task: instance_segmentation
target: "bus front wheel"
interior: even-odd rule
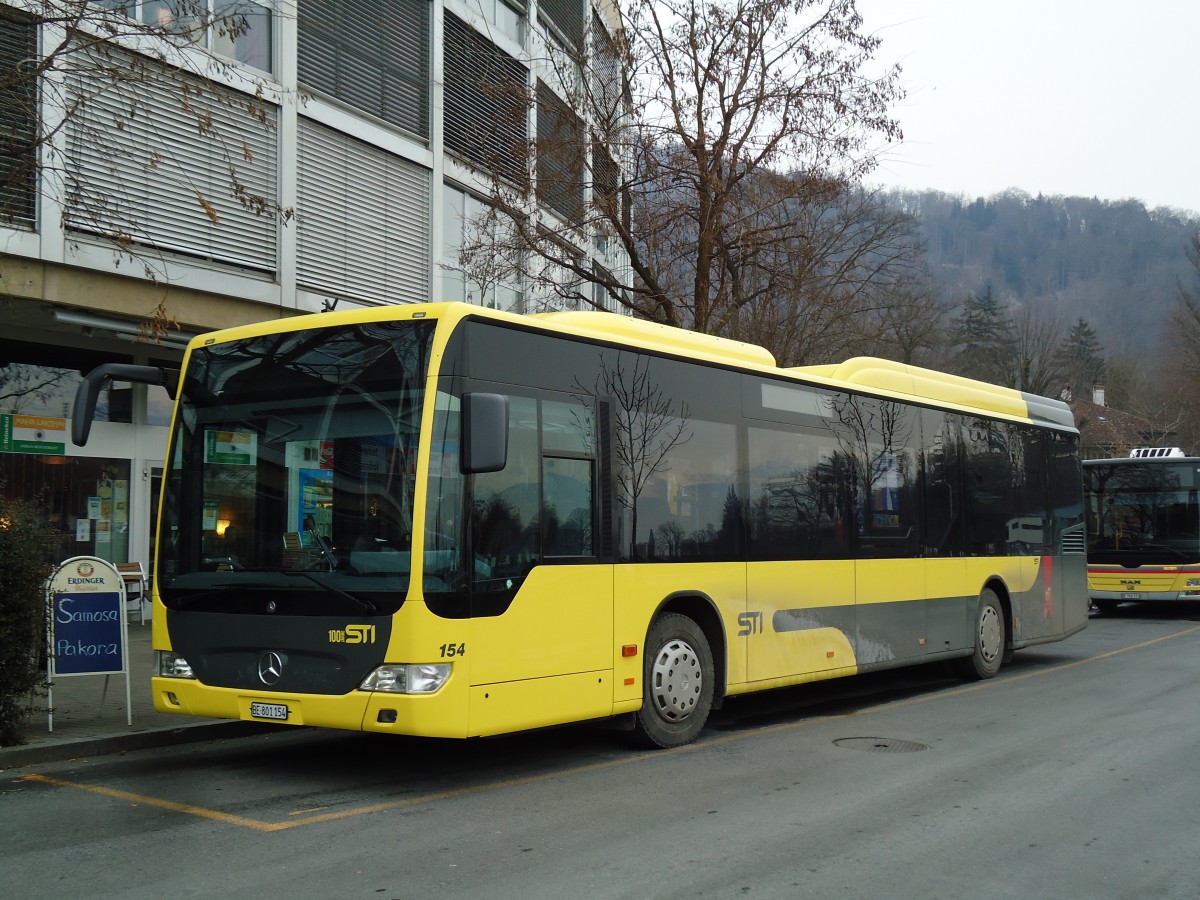
[[[974,631],[974,650],[971,656],[959,660],[959,671],[962,676],[971,679],[986,679],[995,676],[1000,669],[1005,656],[1006,638],[1006,626],[1003,608],[997,595],[991,588],[984,588],[978,600]]]
[[[640,744],[660,748],[680,747],[694,740],[705,724],[712,708],[715,675],[710,647],[704,632],[691,618],[677,614],[668,614],[656,619],[648,631],[643,669],[643,706],[636,715],[634,734]]]

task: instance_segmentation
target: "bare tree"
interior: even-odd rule
[[[1042,313],[1027,305],[1011,320],[1013,335],[1010,354],[1003,358],[1002,384],[1022,391],[1044,396],[1058,396],[1066,382],[1066,373],[1061,351],[1064,331],[1061,319],[1052,313]]]
[[[1120,426],[1114,430],[1118,438],[1111,453],[1122,456],[1135,446],[1181,446],[1196,449],[1200,431],[1196,428],[1198,408],[1191,398],[1195,392],[1192,377],[1179,367],[1175,359],[1169,356],[1148,363],[1143,357],[1132,355],[1118,355],[1106,360],[1106,405],[1114,411],[1113,421]]]
[[[865,355],[879,356],[908,364],[937,367],[941,366],[941,353],[949,342],[948,330],[946,326],[948,311],[928,283],[902,284],[889,288],[895,299],[880,315],[877,329],[859,352]]]
[[[1178,415],[1172,435],[1173,441],[1193,452],[1200,452],[1200,402],[1195,395],[1195,381],[1200,375],[1200,232],[1195,232],[1189,236],[1186,253],[1195,275],[1190,285],[1181,280],[1178,284],[1178,299],[1164,334],[1165,344],[1172,352],[1158,360],[1157,371],[1151,380],[1163,392],[1167,392],[1176,400]]]
[[[909,356],[922,344],[928,347],[936,332],[927,330],[923,341],[911,332],[912,320],[927,318],[932,300],[916,219],[907,213],[890,208],[882,194],[849,187],[827,201],[783,205],[769,212],[759,207],[757,217],[778,219],[770,228],[747,236],[747,242],[727,251],[731,296],[736,298],[723,319],[712,322],[719,333],[767,346],[783,366],[832,362],[857,353],[881,353],[893,356],[898,344],[907,343]]]
[[[218,228],[239,215],[291,217],[277,202],[273,167],[266,173],[256,156],[264,133],[274,142],[273,102],[264,81],[221,53],[244,53],[249,38],[269,33],[268,8],[250,0],[181,0],[137,6],[133,0],[21,0],[0,4],[0,121],[0,220],[18,224],[36,221],[35,186],[58,206],[66,231],[107,239],[125,259],[138,260],[151,280],[164,275],[160,257],[170,244],[146,225],[154,204],[175,203],[195,217],[200,228]],[[194,135],[192,149],[202,144],[205,167],[179,145],[179,135]]]
[[[595,22],[585,52],[551,52],[557,84],[538,82],[526,105],[536,110],[537,135],[528,148],[536,178],[530,188],[493,165],[492,211],[479,245],[463,247],[463,266],[495,267],[516,265],[528,285],[573,303],[615,306],[652,320],[711,333],[732,333],[750,327],[775,285],[786,279],[792,289],[818,264],[795,256],[811,237],[802,210],[829,208],[874,165],[874,145],[901,137],[888,106],[900,96],[898,67],[872,72],[879,39],[865,33],[853,0],[726,0],[702,4],[689,0],[635,0],[623,6],[623,32],[610,36]],[[619,247],[614,266],[593,265],[585,251]],[[498,252],[497,235],[517,252]]]

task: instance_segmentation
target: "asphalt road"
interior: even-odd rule
[[[936,667],[784,691],[728,703],[696,744],[676,752],[631,751],[616,732],[581,727],[470,743],[434,742],[307,730],[9,770],[0,787],[0,894],[16,898],[135,897],[631,898],[760,897],[963,898],[1192,898],[1200,895],[1200,780],[1195,773],[1200,736],[1200,608],[1138,609],[1098,620],[1066,643],[1023,651],[992,681],[964,685]]]

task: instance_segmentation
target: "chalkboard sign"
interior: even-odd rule
[[[125,587],[121,575],[111,563],[97,557],[74,557],[63,562],[48,579],[47,590],[52,602],[49,642],[51,676],[122,673],[126,671]]]
[[[120,593],[105,592],[81,594],[71,593],[55,593],[53,597],[53,643],[51,649],[55,675],[120,673],[124,671],[123,648],[125,632],[123,620],[123,599]]]

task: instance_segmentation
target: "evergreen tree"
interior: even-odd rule
[[[1085,318],[1081,317],[1073,325],[1060,348],[1059,357],[1069,390],[1073,398],[1091,399],[1093,386],[1103,381],[1105,370],[1105,359],[1100,343],[1094,330]]]
[[[1012,319],[995,299],[990,284],[982,294],[970,294],[963,303],[962,311],[954,321],[952,331],[954,343],[953,370],[958,374],[994,383],[1004,384],[1008,381],[1011,370],[1010,360],[1015,350],[1015,337]]]

